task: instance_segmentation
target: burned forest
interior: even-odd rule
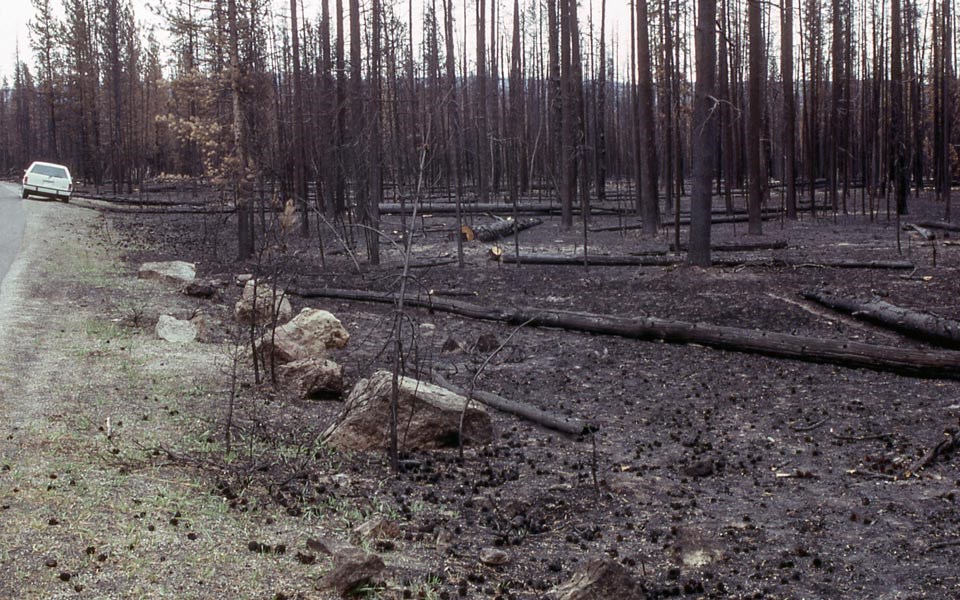
[[[52,321],[28,356],[48,355],[20,384],[0,360],[0,415],[12,423],[8,446],[0,445],[0,513],[43,530],[30,545],[0,524],[0,566],[14,573],[0,595],[189,598],[611,598],[960,598],[960,227],[950,197],[960,169],[957,15],[953,0],[629,0],[172,0],[151,8],[136,0],[30,0],[29,37],[0,81],[0,173],[13,191],[33,160],[69,165],[74,187],[67,203],[26,199],[25,259],[38,276],[22,284],[23,306]],[[59,459],[29,467],[29,425],[1,403],[30,389],[45,399],[28,413],[55,425],[36,455],[55,447]],[[0,326],[0,340],[32,339],[26,317]]]

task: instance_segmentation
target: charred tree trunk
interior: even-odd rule
[[[490,242],[533,227],[542,223],[542,220],[537,218],[528,218],[521,220],[509,220],[503,219],[492,222],[474,226],[472,231],[476,239],[483,242]]]
[[[907,164],[904,111],[903,106],[903,54],[902,35],[903,21],[901,9],[901,0],[891,0],[891,47],[890,118],[892,150],[890,174],[895,194],[897,214],[906,214],[909,183],[909,168]]]
[[[749,183],[748,213],[750,217],[748,223],[748,232],[752,235],[759,235],[763,233],[762,227],[761,208],[763,200],[764,175],[762,170],[761,145],[763,107],[763,81],[765,70],[765,46],[763,32],[761,0],[748,0],[749,40],[749,102],[747,143]]]
[[[694,155],[693,166],[693,188],[691,198],[690,239],[688,258],[691,264],[702,267],[708,267],[712,264],[710,250],[712,207],[712,185],[714,153],[713,146],[716,129],[715,100],[716,44],[716,0],[698,0],[698,20],[695,33],[696,63],[696,81],[695,85],[692,146]]]
[[[805,299],[813,301],[832,309],[885,327],[922,341],[954,349],[960,349],[960,322],[900,307],[876,298],[865,301],[842,297],[822,292],[810,291],[801,294]]]
[[[476,177],[478,198],[478,202],[487,202],[489,197],[488,181],[487,176],[489,169],[489,148],[490,143],[487,118],[488,109],[486,60],[486,0],[476,0],[476,61],[477,97],[475,106],[478,138],[477,147]]]
[[[381,21],[382,17],[380,0],[372,0],[372,8],[371,59],[369,115],[368,125],[369,129],[369,189],[367,211],[369,223],[372,231],[368,238],[368,254],[371,265],[380,264],[380,220],[379,207],[382,197],[383,183],[381,113]]]
[[[796,163],[796,125],[794,95],[793,62],[793,0],[782,0],[781,9],[782,27],[781,38],[781,67],[783,82],[784,146],[784,176],[786,196],[785,200],[786,212],[786,217],[792,220],[797,218],[795,169]]]
[[[640,210],[643,221],[643,234],[648,235],[655,235],[660,225],[660,217],[658,197],[656,142],[656,132],[654,124],[653,95],[653,86],[651,68],[649,31],[648,0],[638,0],[637,5],[638,115],[640,125],[639,136],[637,142],[637,150],[640,156]]]
[[[571,229],[573,225],[573,204],[576,193],[577,177],[576,150],[576,127],[577,117],[574,99],[573,67],[572,63],[571,0],[560,0],[561,108],[561,182],[560,196],[562,212],[561,222],[564,229]]]
[[[607,161],[606,132],[606,110],[607,78],[605,29],[606,17],[606,0],[601,0],[600,40],[599,45],[599,78],[597,85],[596,107],[595,112],[596,116],[595,121],[596,132],[595,136],[596,144],[596,185],[598,202],[603,203],[606,199]]]
[[[953,111],[956,107],[953,99],[952,90],[954,81],[952,60],[953,52],[953,44],[952,39],[953,23],[950,0],[943,0],[941,12],[942,28],[942,50],[940,82],[941,134],[941,142],[938,148],[940,181],[938,188],[940,200],[944,202],[944,220],[951,220],[951,202],[952,170],[951,151]]]
[[[455,183],[455,201],[457,225],[457,244],[458,264],[460,268],[464,268],[463,242],[462,237],[459,233],[463,225],[462,208],[462,200],[463,192],[461,150],[464,144],[464,138],[459,115],[457,100],[457,88],[454,47],[453,28],[452,0],[445,0],[445,37],[446,59],[447,97],[446,105],[448,121],[447,153],[448,179],[452,170]]]
[[[293,70],[294,120],[293,129],[294,137],[293,160],[294,171],[293,198],[295,202],[301,209],[301,235],[305,238],[309,236],[309,209],[305,168],[306,158],[303,135],[304,126],[299,34],[299,28],[297,8],[298,0],[290,0],[291,34]]]
[[[549,429],[572,435],[580,435],[586,432],[589,426],[578,420],[561,417],[515,401],[510,400],[489,392],[474,390],[466,390],[451,383],[439,373],[434,370],[433,377],[436,384],[455,393],[478,401],[490,407],[525,419]]]
[[[230,37],[229,44],[232,97],[232,119],[235,157],[237,164],[234,185],[235,202],[237,207],[238,229],[238,256],[241,261],[252,257],[254,250],[253,225],[253,214],[250,200],[245,190],[247,159],[241,99],[243,85],[239,57],[239,34],[237,8],[237,0],[228,0],[228,19],[230,27]]]
[[[914,350],[849,341],[807,337],[780,333],[651,318],[634,319],[607,315],[563,312],[536,308],[490,308],[470,303],[426,297],[405,296],[404,304],[467,317],[527,327],[545,327],[601,335],[684,344],[697,344],[721,349],[817,363],[833,364],[853,368],[863,368],[917,377],[951,379],[960,379],[960,352]],[[326,288],[314,290],[296,290],[291,293],[307,298],[318,297],[391,304],[396,304],[397,294],[390,293]]]

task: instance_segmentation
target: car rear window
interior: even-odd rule
[[[31,170],[32,173],[46,176],[66,179],[68,176],[65,168],[49,165],[43,165],[39,164],[33,166]]]

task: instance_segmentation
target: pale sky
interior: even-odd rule
[[[12,84],[13,68],[18,42],[21,55],[35,73],[29,39],[28,21],[34,17],[34,11],[31,0],[0,0],[0,82],[4,77]],[[629,56],[629,2],[625,0],[608,0],[607,30],[608,47],[612,53],[614,35],[619,37],[618,42],[622,57]],[[581,0],[581,31],[586,35],[588,28],[587,17],[591,7],[595,13],[595,26],[599,27],[600,0]],[[132,0],[139,22],[156,23],[156,19],[145,6],[159,0]],[[472,28],[475,15],[474,0],[455,0],[458,27],[462,27],[463,1],[468,2],[467,13],[468,25]],[[319,14],[320,0],[300,0],[305,15],[313,21]],[[504,20],[512,11],[512,0],[499,0],[502,22],[511,23]],[[274,0],[276,15],[287,15],[289,11],[289,0]],[[398,13],[406,20],[408,0],[396,0]],[[414,0],[414,19],[419,25],[420,5],[422,0]],[[60,0],[51,0],[55,11],[60,10]],[[530,0],[521,0],[522,6]],[[460,52],[459,39],[457,52]],[[331,11],[334,3],[330,1]],[[494,0],[488,0],[488,6]]]

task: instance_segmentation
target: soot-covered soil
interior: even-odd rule
[[[403,473],[391,476],[384,456],[329,455],[280,486],[260,491],[290,505],[291,520],[335,502],[355,507],[359,517],[387,513],[405,532],[398,544],[377,548],[390,567],[388,576],[401,591],[405,582],[427,581],[439,597],[542,598],[594,556],[607,556],[625,565],[653,597],[760,598],[953,598],[960,595],[960,530],[958,457],[945,453],[916,474],[912,467],[959,422],[960,384],[706,348],[502,325],[412,308],[405,329],[405,363],[410,371],[440,370],[463,386],[480,370],[476,386],[547,411],[588,421],[596,433],[574,439],[495,412],[496,442],[484,448],[469,448],[461,461],[456,450],[406,454]],[[798,292],[817,288],[854,296],[878,295],[895,304],[960,319],[960,249],[946,236],[927,246],[903,232],[898,254],[896,222],[883,212],[873,221],[861,214],[809,216],[798,222],[765,221],[763,237],[747,237],[745,223],[714,226],[714,242],[786,240],[787,249],[721,255],[779,259],[775,262],[727,268],[515,266],[488,260],[489,244],[466,242],[466,269],[450,264],[413,270],[409,290],[439,293],[487,306],[525,306],[627,316],[649,316],[899,347],[926,348],[924,344],[806,302]],[[158,258],[196,261],[202,277],[231,281],[224,304],[206,309],[227,316],[239,289],[232,285],[235,274],[279,267],[278,276],[287,286],[397,290],[402,256],[386,243],[381,266],[365,265],[361,242],[356,265],[328,229],[323,230],[326,266],[321,266],[315,231],[307,241],[289,233],[259,265],[235,263],[234,223],[226,216],[113,214],[132,264]],[[393,309],[386,305],[293,297],[294,307],[319,306],[336,314],[352,334],[350,346],[337,354],[351,383],[389,365]],[[281,434],[295,437],[306,422],[316,431],[335,419],[340,402],[306,402],[281,396],[259,412]],[[427,213],[419,221],[413,262],[455,257],[454,217]],[[555,216],[520,235],[523,253],[573,253],[582,240],[583,230],[564,231]],[[590,254],[624,254],[667,249],[672,233],[648,239],[632,230],[589,234]],[[911,260],[916,270],[823,268],[819,263],[828,259]],[[940,219],[943,207],[925,197],[911,202],[911,219]],[[494,546],[509,553],[506,565],[488,566],[479,561],[483,550]],[[333,486],[315,483],[329,480],[331,463],[342,475]],[[388,216],[385,228],[398,237],[399,220]],[[274,393],[251,387],[248,402]],[[617,224],[617,216],[600,216],[591,225]],[[505,253],[514,252],[511,238],[500,243]]]

